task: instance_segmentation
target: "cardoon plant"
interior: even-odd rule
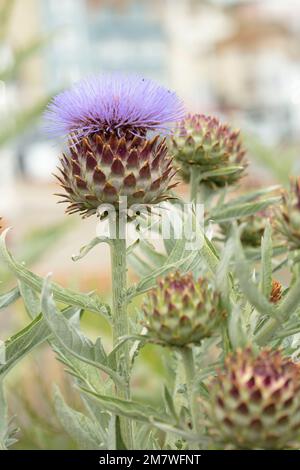
[[[58,179],[64,191],[63,199],[69,203],[67,213],[79,212],[84,216],[95,214],[102,204],[112,204],[116,210],[116,217],[110,220],[110,238],[113,293],[113,337],[115,347],[122,337],[129,334],[126,300],[126,243],[124,227],[125,219],[121,212],[122,197],[126,199],[128,209],[135,204],[154,205],[168,198],[174,172],[165,139],[161,137],[161,133],[166,131],[168,124],[178,120],[183,114],[183,105],[175,93],[158,85],[154,82],[137,76],[106,75],[86,79],[53,99],[46,116],[54,133],[67,135],[69,151],[62,156]],[[118,370],[124,381],[124,386],[116,386],[117,396],[130,400],[129,367],[128,349],[126,344],[117,354]],[[124,438],[128,446],[132,448],[132,429],[128,419],[123,426]]]
[[[31,272],[8,251],[5,241],[7,229],[0,238],[0,256],[19,281],[10,291],[0,295],[0,309],[5,309],[22,296],[31,323],[0,345],[0,448],[6,449],[14,443],[15,434],[8,415],[3,388],[4,377],[25,355],[44,342],[48,342],[71,377],[82,398],[82,410],[76,410],[66,403],[57,387],[54,392],[54,406],[62,427],[76,442],[80,449],[114,450],[135,449],[153,450],[222,449],[300,449],[299,353],[300,271],[293,266],[298,248],[299,182],[293,185],[289,198],[278,191],[278,187],[263,187],[245,193],[241,188],[246,166],[242,138],[228,125],[201,114],[184,118],[183,104],[175,94],[151,81],[138,77],[113,74],[87,79],[55,97],[46,113],[49,129],[53,135],[63,137],[67,145],[59,163],[60,202],[67,202],[67,213],[78,213],[84,217],[95,215],[95,221],[109,225],[109,235],[96,237],[73,258],[77,262],[99,243],[107,243],[111,249],[112,308],[96,293],[86,294],[62,287]],[[112,328],[112,348],[103,347],[101,335],[94,342],[81,330],[81,318],[85,311],[103,315]],[[160,358],[162,365],[159,377],[160,391],[145,386],[135,362],[143,360],[139,352],[149,343],[152,358]],[[191,187],[189,200],[183,199],[175,187],[174,174],[179,169],[178,173]],[[150,221],[158,243],[145,238],[143,228]],[[127,286],[127,268],[130,264],[138,279],[135,284]],[[126,244],[126,229],[134,225],[135,241]],[[147,362],[147,381],[156,373]],[[199,212],[198,200],[204,205],[204,211]],[[161,222],[169,222],[167,232]]]

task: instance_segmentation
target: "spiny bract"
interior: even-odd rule
[[[189,115],[179,123],[174,134],[171,138],[171,150],[181,170],[181,174],[185,180],[189,181],[191,168],[196,168],[200,175],[209,172],[215,172],[214,175],[206,176],[201,182],[209,186],[222,186],[235,183],[241,178],[247,165],[244,159],[245,153],[238,131],[232,131],[228,125],[222,123],[216,118],[199,114],[194,115]]]
[[[151,338],[160,343],[176,346],[183,346],[193,343],[200,343],[201,340],[212,335],[216,330],[224,317],[224,311],[220,306],[220,297],[218,293],[212,290],[205,279],[194,280],[192,274],[187,274],[183,275],[178,272],[169,275],[163,279],[158,281],[157,287],[150,292],[144,306],[144,312],[146,317],[148,333]]]
[[[226,357],[224,371],[219,371],[210,391],[209,415],[212,426],[220,440],[232,444],[237,448],[254,449],[282,449],[296,442],[300,443],[300,367],[288,358],[284,358],[280,352],[266,349],[257,354],[250,348],[234,352]]]
[[[114,134],[107,136],[99,133],[82,139],[79,143],[70,145],[70,156],[63,155],[59,169],[60,174],[57,178],[67,194],[62,194],[64,202],[69,202],[67,213],[79,212],[83,215],[88,216],[96,213],[98,207],[102,204],[111,204],[118,207],[122,197],[127,197],[128,208],[134,204],[155,204],[169,198],[168,191],[172,186],[171,180],[174,175],[170,157],[168,157],[165,139],[159,142],[157,136],[150,140],[146,140],[138,136],[132,138],[118,137]]]

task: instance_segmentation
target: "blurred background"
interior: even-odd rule
[[[188,111],[214,114],[241,129],[249,151],[250,166],[244,186],[261,186],[275,181],[286,184],[290,175],[300,173],[299,145],[300,135],[300,0],[24,0],[0,0],[0,214],[3,226],[14,226],[9,242],[15,255],[42,276],[52,271],[55,279],[62,284],[88,291],[98,288],[103,297],[107,297],[110,287],[109,254],[107,248],[101,247],[78,263],[72,263],[71,256],[96,235],[96,221],[90,220],[80,223],[78,216],[64,216],[64,208],[56,203],[57,188],[52,175],[60,150],[59,145],[48,138],[43,128],[42,114],[50,97],[84,76],[103,71],[136,72],[155,79],[175,90],[185,101]],[[45,398],[52,393],[48,383],[61,379],[61,369],[56,364],[46,347],[35,360],[31,358],[11,375],[12,411],[18,415],[21,429],[19,448],[71,448],[74,444],[66,438],[52,415],[51,406]],[[0,315],[0,340],[5,338],[28,321],[21,307],[14,306],[9,313]],[[159,372],[163,366],[160,358],[145,347],[144,359]],[[108,338],[109,328],[93,317],[85,326],[92,332],[100,328]],[[11,283],[11,278],[4,266],[0,266],[1,289],[5,290]],[[45,360],[49,364],[46,377],[42,365]]]

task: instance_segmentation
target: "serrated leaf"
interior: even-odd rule
[[[234,257],[235,251],[235,245],[233,237],[230,237],[226,242],[224,248],[220,261],[217,268],[216,277],[216,287],[218,291],[222,293],[224,299],[229,299],[229,270],[231,262]]]
[[[255,200],[261,196],[271,193],[276,193],[282,187],[279,185],[275,185],[268,187],[259,189],[254,191],[247,192],[230,201],[233,205],[240,204],[247,202],[251,202],[251,201]]]
[[[128,262],[129,264],[138,276],[142,278],[150,274],[153,269],[153,267],[146,261],[142,259],[140,255],[134,252],[128,256]]]
[[[219,223],[233,220],[240,219],[244,217],[252,215],[265,209],[271,205],[277,203],[281,201],[281,197],[274,197],[264,200],[251,202],[247,202],[242,204],[232,204],[228,203],[218,207],[216,210],[212,210],[208,215],[208,219]]]
[[[80,307],[87,310],[105,315],[110,320],[110,308],[106,304],[102,303],[98,296],[94,295],[92,296],[85,294],[80,294],[67,288],[63,288],[57,284],[53,283],[52,285],[54,298],[58,301],[68,305]],[[43,283],[43,279],[30,271],[14,259],[7,249],[5,241],[9,229],[7,229],[1,234],[0,241],[0,255],[3,260],[18,279],[29,286],[30,288],[39,293],[42,291]]]
[[[92,419],[75,410],[66,404],[57,386],[54,388],[54,404],[57,417],[63,428],[74,440],[79,446],[81,450],[97,450],[102,448],[103,444],[101,441],[101,435],[99,435],[97,423],[92,421]]]
[[[152,262],[152,269],[163,265],[164,264],[166,260],[166,256],[159,252],[157,250],[152,244],[147,241],[140,240],[139,244],[139,248],[143,254],[144,255],[146,256],[148,260]]]
[[[166,406],[167,411],[168,409],[170,416],[171,414],[176,421],[177,421],[178,418],[177,415],[173,398],[170,392],[166,386],[164,386],[164,399]]]
[[[101,370],[107,374],[118,384],[123,383],[121,377],[113,370],[109,367],[107,357],[102,345],[100,338],[97,338],[96,342],[94,343],[80,331],[75,329],[74,325],[69,322],[61,315],[59,315],[53,300],[52,292],[49,278],[47,278],[44,283],[41,302],[43,315],[47,323],[51,330],[53,335],[63,349],[64,348],[72,355],[78,359],[91,365]]]
[[[19,289],[20,288],[16,287],[14,288],[8,292],[0,295],[0,310],[6,308],[17,300],[19,299],[20,295]]]
[[[180,437],[189,442],[208,442],[208,439],[203,438],[202,436],[200,437],[194,433],[185,430],[175,426],[156,419],[151,419],[150,421],[152,425],[165,432],[174,434]]]
[[[151,419],[156,419],[159,421],[174,421],[170,417],[161,413],[157,414],[157,410],[156,410],[149,406],[133,401],[129,400],[125,400],[111,396],[107,396],[101,395],[84,388],[81,388],[82,392],[86,393],[92,397],[101,404],[104,409],[114,414],[122,416],[136,420],[144,422],[151,422]]]
[[[209,171],[203,173],[199,175],[199,183],[201,180],[205,180],[206,178],[219,176],[223,176],[230,175],[243,170],[244,168],[241,166],[227,166],[229,167],[224,167],[222,168]]]
[[[25,283],[21,281],[19,281],[19,288],[21,296],[25,306],[25,308],[28,314],[31,318],[35,318],[36,317],[40,314],[41,310],[40,299],[36,292],[32,289]]]
[[[42,314],[40,314],[28,325],[17,333],[5,341],[5,364],[0,365],[0,377],[4,376],[24,357],[34,349],[34,348],[50,339],[52,335],[51,331],[47,324],[43,318]],[[69,318],[77,312],[79,308],[69,307],[62,311],[61,314]]]
[[[232,310],[229,315],[228,324],[228,331],[230,342],[234,349],[246,347],[249,342],[249,338],[247,332],[243,323],[243,310],[241,305],[236,305]]]
[[[267,315],[276,317],[276,311],[273,305],[266,298],[260,291],[257,286],[252,280],[251,270],[250,269],[248,263],[245,258],[241,244],[239,239],[236,235],[236,256],[235,271],[238,278],[240,287],[245,296],[250,303],[259,313],[263,315]]]
[[[121,432],[120,420],[119,416],[115,416],[115,424],[116,442],[116,449],[119,450],[127,450],[126,446],[123,440]]]
[[[96,246],[99,244],[104,243],[111,244],[111,239],[110,239],[107,237],[96,237],[90,241],[87,245],[83,246],[80,250],[79,255],[75,256],[75,255],[72,256],[72,260],[75,262],[82,259],[83,258]]]
[[[213,244],[209,239],[205,236],[204,244],[203,245],[199,252],[200,257],[201,257],[209,269],[211,273],[216,274],[219,262],[219,257]]]
[[[128,298],[129,300],[136,296],[146,292],[155,286],[158,278],[164,276],[172,270],[179,269],[181,265],[182,265],[188,260],[184,259],[180,259],[176,262],[171,263],[163,266],[153,271],[152,274],[147,276],[135,286],[128,290]],[[193,259],[195,255],[193,252],[189,257],[189,259]]]
[[[287,320],[297,309],[300,305],[300,278],[298,278],[289,290],[282,301],[278,307],[278,317],[283,321]]]

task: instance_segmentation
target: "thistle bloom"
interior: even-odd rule
[[[222,441],[233,444],[237,447],[247,449],[282,449],[293,444],[295,440],[299,439],[300,431],[300,367],[288,358],[284,358],[280,352],[266,349],[257,354],[249,347],[231,354],[225,359],[225,366],[223,371],[219,371],[216,379],[212,385],[210,393],[209,415],[214,428],[219,434]]]
[[[158,286],[150,292],[144,306],[144,311],[147,321],[146,325],[148,330],[149,336],[159,343],[175,346],[184,346],[194,343],[200,343],[201,340],[212,335],[216,330],[224,317],[224,312],[220,306],[220,297],[218,293],[212,290],[205,279],[194,280],[191,273],[184,275],[177,272],[168,275],[163,279],[158,282]]]
[[[67,211],[71,213],[79,211],[84,215],[94,214],[101,203],[110,203],[118,207],[121,197],[126,195],[128,207],[135,203],[154,204],[167,198],[171,180],[174,175],[165,140],[160,138],[160,133],[166,133],[170,124],[184,116],[183,104],[175,94],[152,81],[136,76],[126,76],[113,74],[93,77],[82,81],[54,98],[46,113],[50,131],[56,135],[68,135],[69,151],[61,159],[60,174],[58,178],[65,191],[64,200],[70,203]],[[149,130],[155,135],[148,136]]]
[[[240,138],[239,131],[234,131],[227,125],[222,123],[216,118],[199,114],[194,115],[189,115],[179,123],[176,131],[171,140],[171,147],[176,160],[180,167],[183,178],[188,181],[190,176],[190,172],[192,168],[197,168],[200,174],[209,173],[201,182],[212,187],[218,187],[236,183],[243,174],[247,165],[244,160],[245,152]]]

